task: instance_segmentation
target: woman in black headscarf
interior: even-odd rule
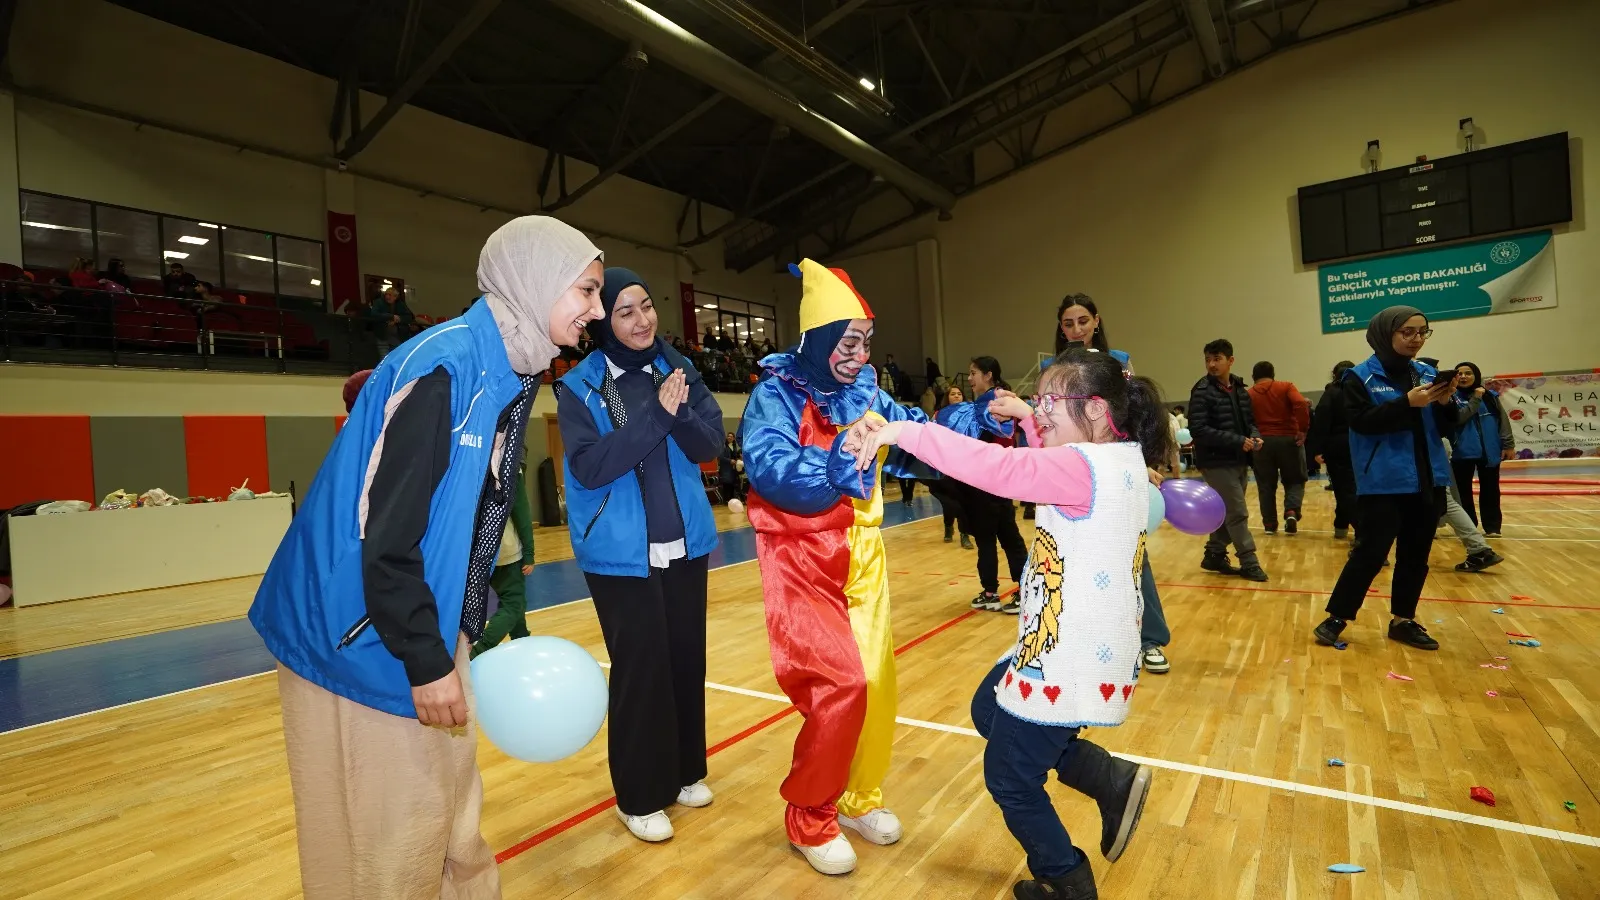
[[[1470,362],[1461,362],[1455,366],[1458,403],[1471,414],[1453,438],[1452,463],[1462,506],[1475,523],[1481,524],[1486,537],[1499,537],[1502,526],[1499,477],[1500,461],[1514,458],[1515,442],[1509,419],[1501,406],[1498,393],[1485,387],[1480,367]],[[1474,508],[1473,487],[1474,473],[1478,479],[1482,519]],[[1481,400],[1474,409],[1473,398]]]
[[[1367,340],[1375,354],[1345,372],[1340,386],[1356,479],[1359,541],[1343,568],[1326,608],[1330,616],[1314,630],[1318,644],[1339,645],[1341,632],[1359,610],[1392,545],[1396,546],[1388,637],[1419,649],[1436,650],[1439,644],[1414,617],[1428,571],[1428,555],[1452,476],[1441,436],[1455,426],[1457,414],[1453,399],[1454,379],[1415,359],[1432,331],[1420,309],[1400,305],[1378,312],[1368,325]]]
[[[708,557],[718,540],[699,465],[716,460],[723,447],[722,412],[692,365],[657,336],[657,314],[646,283],[630,269],[607,268],[600,294],[606,317],[588,324],[598,348],[557,382],[558,420],[564,446],[569,528],[574,555],[590,589],[610,658],[609,761],[619,815],[633,835],[649,843],[672,838],[673,830],[665,810],[674,803],[697,808],[709,804],[704,718],[705,642]]]

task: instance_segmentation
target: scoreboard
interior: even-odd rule
[[[1307,264],[1563,223],[1573,218],[1568,134],[1561,133],[1301,188],[1298,197],[1302,262]]]

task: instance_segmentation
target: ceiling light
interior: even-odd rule
[[[32,227],[43,229],[69,231],[84,233],[90,233],[90,229],[86,228],[24,220],[21,224]]]
[[[209,239],[185,235],[177,238],[177,242],[196,245],[204,245],[209,243]]]
[[[707,304],[702,307],[705,309],[711,310],[715,310],[719,307],[713,304]]]
[[[311,286],[321,286],[322,283],[320,279],[311,279],[310,282]]]
[[[757,317],[753,320],[758,323],[764,322],[764,319],[761,317]]]
[[[876,90],[876,84],[871,80],[865,77],[861,77],[859,80],[859,84],[868,91]]]
[[[216,224],[205,222],[198,222],[197,224],[201,227],[211,228],[213,229],[217,229],[220,227]]]
[[[188,258],[190,254],[184,252],[170,251],[163,251],[163,257],[170,259],[184,259]]]

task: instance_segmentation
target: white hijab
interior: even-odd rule
[[[503,339],[511,366],[519,374],[530,375],[545,371],[560,350],[550,338],[551,310],[557,299],[575,283],[590,263],[604,258],[602,253],[582,232],[552,217],[531,215],[516,218],[497,229],[486,242],[480,254],[477,275],[478,286],[490,308]]]

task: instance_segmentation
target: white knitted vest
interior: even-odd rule
[[[1144,604],[1139,586],[1148,517],[1148,482],[1145,462],[1138,443],[1070,445],[1087,459],[1093,476],[1093,504],[1087,516],[1073,519],[1054,506],[1040,505],[1036,513],[1036,535],[1020,587],[1019,640],[1008,657],[1013,661],[996,688],[1001,708],[1027,721],[1058,726],[1112,726],[1124,722],[1139,673],[1140,633]]]

